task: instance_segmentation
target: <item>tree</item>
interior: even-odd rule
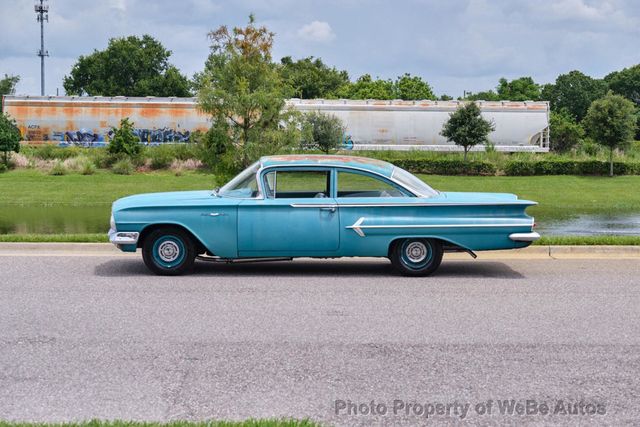
[[[395,98],[394,84],[391,80],[373,79],[369,74],[365,74],[357,79],[356,82],[345,85],[338,90],[337,95],[339,98],[352,99],[371,99],[390,100]]]
[[[550,119],[550,149],[555,152],[565,152],[570,150],[578,144],[585,136],[585,132],[582,126],[572,117],[565,111],[559,112],[552,112]]]
[[[607,93],[607,84],[602,80],[594,79],[578,71],[572,71],[568,73],[558,76],[554,85],[547,85],[543,87],[542,98],[551,102],[551,108],[555,111],[565,110],[580,122],[585,116],[589,107],[593,101],[602,97]]]
[[[167,61],[172,52],[164,48],[162,44],[149,35],[145,35],[140,38],[136,36],[110,39],[107,48],[102,51],[95,50],[89,56],[80,56],[69,75],[64,77],[63,86],[69,95],[112,96],[153,96],[166,97],[171,96],[182,97],[191,95],[189,90],[190,86],[189,80],[179,72],[177,68]]]
[[[454,112],[450,114],[449,120],[444,124],[441,133],[448,141],[453,141],[456,145],[464,147],[464,160],[467,161],[467,154],[471,147],[488,142],[488,134],[496,128],[493,123],[484,119],[478,106],[475,102],[468,102],[467,104],[459,108]]]
[[[254,15],[250,15],[248,25],[244,27],[235,27],[231,31],[224,25],[208,34],[212,42],[211,53],[204,71],[200,78],[201,85],[198,94],[198,103],[200,108],[211,115],[216,128],[221,132],[218,136],[227,140],[222,143],[232,151],[225,157],[234,164],[230,168],[247,167],[259,154],[272,152],[297,141],[285,141],[283,135],[290,130],[289,137],[295,133],[291,128],[296,126],[295,113],[289,110],[284,110],[286,91],[276,65],[271,62],[271,52],[274,35],[264,26],[256,27]]]
[[[290,56],[281,58],[280,74],[284,82],[289,85],[292,90],[292,96],[304,99],[327,98],[334,98],[338,89],[342,86],[349,83],[349,77],[347,71],[341,70],[325,65],[320,58],[308,57],[294,62]]]
[[[314,111],[305,115],[304,124],[307,142],[319,149],[327,154],[333,150],[337,149],[342,143],[346,130],[346,128],[341,120],[337,117],[333,115]]]
[[[431,88],[428,83],[418,76],[412,76],[406,72],[403,76],[398,77],[394,85],[395,87],[396,98],[404,100],[421,100],[426,99],[435,100],[436,98]]]
[[[609,148],[610,171],[609,176],[613,176],[613,153],[616,148],[623,148],[629,144],[632,140],[635,132],[636,120],[634,104],[620,95],[616,95],[610,92],[601,99],[593,101],[584,119],[584,124],[587,131],[592,138],[598,143]]]
[[[611,73],[604,78],[605,82],[607,82],[610,90],[617,94],[621,95],[635,103],[637,107],[640,106],[640,64],[618,71]]]
[[[131,157],[135,157],[139,155],[142,149],[142,145],[140,143],[140,139],[135,135],[133,123],[127,118],[123,118],[120,123],[120,127],[112,129],[113,133],[108,146],[108,152],[112,154],[122,154]]]
[[[487,90],[489,91],[480,91],[482,92],[468,94],[466,98],[464,98],[465,100],[476,101],[480,100],[487,101],[499,101],[501,97],[492,90]]]
[[[15,92],[15,88],[20,79],[20,77],[16,75],[11,75],[4,74],[4,78],[0,79],[0,95],[13,95]]]
[[[453,100],[453,97],[446,94],[442,94],[439,98],[440,101],[449,101]]]
[[[529,100],[536,101],[540,99],[540,86],[534,82],[534,80],[530,77],[522,77],[509,81],[505,78],[501,78],[497,87],[497,96],[502,100],[521,101],[525,101]]]
[[[10,152],[19,152],[20,148],[21,133],[17,127],[15,121],[7,115],[3,113],[0,113],[0,150],[3,154],[3,164],[8,167]]]

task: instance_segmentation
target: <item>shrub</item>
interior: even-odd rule
[[[317,111],[313,111],[304,116],[303,126],[304,132],[303,142],[307,146],[316,148],[325,153],[328,153],[337,149],[342,143],[346,130],[345,126],[341,119],[333,115]]]
[[[508,162],[505,166],[504,171],[506,175],[515,176],[542,175],[605,175],[609,174],[609,162],[597,160],[589,160],[585,161],[575,160],[544,160],[530,161],[514,160]],[[613,166],[615,174],[624,175],[640,174],[640,163],[636,162],[614,162]]]
[[[447,175],[496,175],[497,169],[494,164],[484,161],[480,161],[474,160],[470,161],[466,161],[462,159],[400,159],[396,160],[388,159],[397,166],[413,173]]]
[[[167,145],[160,145],[162,146],[150,147],[147,148],[146,153],[150,161],[150,167],[155,170],[160,169],[166,169],[171,163],[174,159],[175,153],[171,146]]]
[[[81,175],[91,175],[95,174],[96,170],[96,165],[95,167],[94,163],[87,159],[81,166],[80,171]]]
[[[555,152],[567,152],[576,146],[585,136],[585,132],[581,125],[577,123],[574,118],[569,115],[566,111],[563,111],[558,113],[554,112],[551,113],[550,122],[550,149]]]
[[[132,161],[128,158],[122,158],[113,164],[111,168],[113,173],[121,175],[131,175],[134,171],[134,165]]]
[[[7,166],[3,163],[0,163],[0,173],[3,173],[7,171],[8,170]]]
[[[128,118],[123,118],[120,123],[120,128],[113,128],[113,135],[108,146],[108,152],[115,155],[122,154],[131,157],[137,157],[142,150],[142,145],[140,144],[138,136],[135,136],[133,124]]]
[[[65,175],[69,172],[67,168],[61,160],[57,160],[54,164],[49,173],[51,175],[56,176],[60,176]]]
[[[31,151],[33,157],[38,158],[44,160],[61,160],[63,161],[77,156],[82,153],[82,149],[75,147],[60,147],[50,144],[46,144],[41,146],[31,147],[30,151]]]

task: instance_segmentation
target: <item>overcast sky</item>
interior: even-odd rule
[[[558,74],[577,69],[595,77],[602,77],[608,73],[640,62],[640,0],[283,0],[49,0],[49,22],[45,26],[46,47],[51,55],[46,61],[46,92],[63,94],[62,80],[78,57],[106,47],[109,38],[134,34],[152,34],[174,53],[169,60],[189,76],[201,69],[208,53],[207,32],[221,25],[244,25],[250,12],[254,13],[259,24],[266,24],[276,35],[273,58],[316,56],[329,64],[348,71],[353,80],[364,73],[383,78],[393,78],[406,72],[421,76],[431,84],[437,94],[461,95],[463,90],[479,91],[495,87],[500,77],[514,78],[530,74],[539,83],[552,82]],[[0,74],[17,74],[22,77],[16,92],[24,94],[40,94],[39,39],[39,31],[32,0],[0,0]]]

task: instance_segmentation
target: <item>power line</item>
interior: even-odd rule
[[[48,15],[49,7],[47,3],[46,5],[47,0],[38,0],[35,5],[34,8],[37,15],[37,20],[40,24],[40,37],[41,45],[40,49],[37,54],[41,59],[41,95],[44,96],[45,94],[45,63],[44,58],[49,55],[48,51],[44,49],[44,22],[47,21],[48,23]]]

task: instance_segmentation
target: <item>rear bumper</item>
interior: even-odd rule
[[[540,234],[536,232],[531,232],[529,233],[513,233],[509,235],[509,238],[514,241],[521,242],[533,242],[539,239],[540,238]]]
[[[133,245],[137,244],[139,237],[139,232],[118,232],[112,229],[110,229],[108,234],[110,242],[116,245]]]

